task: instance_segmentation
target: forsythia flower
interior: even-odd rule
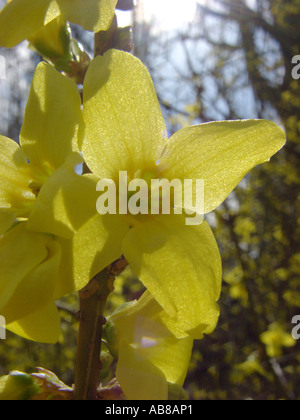
[[[146,68],[138,59],[127,53],[110,49],[103,57],[99,56],[93,60],[88,70],[83,87],[83,113],[85,124],[85,131],[82,151],[87,164],[97,179],[114,180],[117,189],[122,189],[118,183],[120,171],[127,171],[130,180],[143,179],[149,183],[151,179],[184,180],[204,180],[205,186],[204,213],[210,212],[220,205],[251,168],[266,161],[285,144],[285,134],[275,124],[265,120],[235,121],[211,123],[182,129],[167,140],[164,122],[151,78]],[[218,307],[216,303],[219,298],[221,286],[221,260],[216,242],[207,221],[197,226],[187,226],[183,214],[132,215],[120,214],[94,215],[86,225],[90,231],[89,242],[95,249],[96,260],[103,269],[123,254],[136,274],[159,304],[177,323],[181,333],[177,332],[177,337],[191,335],[194,339],[214,330],[218,317]],[[54,191],[44,189],[44,205],[36,208],[36,215],[44,216],[47,221],[53,213],[63,214],[64,203],[56,199],[53,203]],[[51,228],[55,227],[56,221],[52,219]]]
[[[46,25],[54,19],[61,15],[64,19],[76,24],[81,25],[83,29],[95,32],[108,29],[114,16],[117,0],[9,0],[9,3],[0,11],[0,47],[12,48],[24,40],[32,37]]]
[[[190,337],[179,339],[173,333],[178,328],[147,291],[139,300],[125,305],[117,310],[109,319],[107,327],[113,331],[113,345],[117,352],[118,360],[116,374],[117,379],[127,399],[132,400],[167,400],[169,384],[182,387],[188,370],[194,340]]]
[[[86,193],[90,190],[93,195],[89,197],[81,196],[91,202],[94,198],[95,184],[87,177],[81,177],[75,173],[74,168],[81,160],[78,150],[79,128],[83,123],[80,105],[80,96],[75,83],[61,75],[49,65],[43,63],[38,66],[34,76],[20,136],[21,147],[12,140],[0,135],[0,314],[5,317],[8,329],[33,340],[44,342],[56,342],[60,332],[59,317],[53,301],[74,290],[77,276],[85,283],[90,280],[91,267],[79,263],[84,261],[76,254],[84,246],[80,241],[86,241],[86,234],[84,230],[74,239],[74,232],[84,223],[82,218],[89,217],[90,208],[88,204],[81,208],[81,203],[72,198],[73,191],[77,188]],[[45,187],[53,189],[53,185],[63,194],[63,183],[67,183],[69,193],[64,212],[68,211],[70,219],[75,221],[67,230],[63,227],[54,233],[49,231],[46,220],[42,214],[41,221],[35,219],[35,208],[39,203]],[[30,226],[35,223],[42,226],[37,232]],[[54,218],[59,219],[59,215],[53,213]]]
[[[296,345],[296,340],[292,337],[290,333],[286,332],[282,325],[276,322],[270,325],[268,331],[266,331],[260,335],[261,342],[265,344],[267,353],[269,357],[274,358],[282,356],[282,347],[292,347]]]

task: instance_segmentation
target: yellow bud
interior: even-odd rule
[[[0,401],[24,400],[28,400],[39,391],[39,388],[34,381],[34,379],[28,374],[16,371],[13,371],[8,375],[0,378]]]
[[[41,55],[51,60],[56,60],[60,59],[70,60],[72,57],[70,49],[70,32],[69,27],[66,23],[63,17],[60,15],[44,26],[29,39],[31,46]]]

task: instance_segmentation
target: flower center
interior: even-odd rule
[[[137,171],[130,175],[125,171],[120,171],[116,191],[117,195],[116,202],[116,213],[127,215],[132,221],[137,222],[154,215],[174,213],[174,204],[177,196],[182,196],[182,186],[180,180],[174,180],[170,182],[162,177],[157,165],[149,169],[142,169]]]
[[[18,186],[11,196],[10,202],[11,204],[11,210],[15,215],[17,221],[27,220],[34,204],[44,183],[45,180],[36,173],[32,171],[25,172],[24,177],[24,182]]]

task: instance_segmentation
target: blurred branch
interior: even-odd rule
[[[235,216],[230,215],[230,211],[226,201],[223,204],[226,210],[226,218],[224,218],[224,223],[228,226],[233,244],[234,244],[237,258],[241,266],[243,273],[243,280],[248,293],[249,305],[249,309],[251,316],[251,328],[254,332],[257,345],[260,350],[260,355],[261,361],[266,363],[273,375],[277,388],[277,392],[280,398],[285,398],[289,400],[295,400],[295,395],[289,391],[287,382],[282,369],[278,361],[274,358],[270,358],[267,353],[266,347],[260,339],[260,335],[265,331],[262,325],[261,315],[256,312],[256,299],[255,286],[252,278],[258,277],[258,266],[257,268],[257,272],[253,277],[249,274],[251,271],[247,264],[247,256],[242,253],[238,237],[235,232],[234,227]]]

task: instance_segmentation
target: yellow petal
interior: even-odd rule
[[[115,7],[117,3],[117,0],[56,0],[65,18],[71,22],[80,25],[83,29],[95,32],[104,31],[108,29],[111,23],[115,13]]]
[[[10,48],[15,46],[31,36],[43,26],[44,21],[47,10],[52,0],[13,0],[6,5],[0,12],[0,47]]]
[[[157,346],[150,347],[147,352],[144,350],[143,354],[147,355],[148,360],[161,371],[163,372],[168,382],[177,385],[183,386],[188,370],[191,358],[194,338],[190,337],[179,339],[173,337],[157,343]]]
[[[119,360],[117,365],[116,376],[120,385],[128,400],[168,400],[168,385],[165,377],[162,372],[143,356],[138,354],[132,346],[127,344],[124,340],[120,344]]]
[[[53,304],[49,304],[51,305],[46,306],[40,310],[29,316],[23,319],[13,323],[6,326],[7,329],[20,336],[27,339],[38,342],[43,343],[53,344],[57,342],[59,338],[61,332],[60,325],[60,320],[58,312],[56,306]]]
[[[38,232],[47,233],[66,238],[71,238],[76,231],[92,217],[97,214],[96,209],[97,194],[96,189],[97,180],[92,176],[80,176],[75,173],[75,166],[81,162],[81,157],[77,152],[69,156],[65,164],[58,169],[53,174],[42,187],[32,210],[28,222],[28,229]]]
[[[172,136],[160,160],[161,167],[164,171],[164,176],[170,179],[178,178],[183,179],[203,179],[205,192],[204,209],[205,213],[210,212],[220,205],[248,172],[257,165],[267,161],[285,144],[285,133],[277,126],[271,122],[263,120],[248,120],[244,121],[232,121],[211,123],[182,129]]]
[[[58,270],[61,260],[61,250],[59,245],[53,240],[45,238],[45,246],[47,247],[48,255],[46,259],[39,265],[33,268],[33,270],[20,282],[8,303],[1,311],[2,314],[5,318],[7,323],[11,323],[18,320],[26,317],[54,301],[54,293]]]
[[[25,209],[29,205],[33,203],[36,198],[29,188],[29,184],[32,178],[30,174],[29,167],[26,157],[22,150],[17,143],[12,140],[2,136],[0,136],[0,146],[1,150],[0,161],[0,207],[10,209],[13,211]]]
[[[163,372],[168,382],[182,386],[184,382],[188,369],[190,361],[193,343],[193,339],[189,337],[182,339],[177,339],[168,329],[165,323],[167,315],[160,306],[147,291],[136,303],[124,307],[124,309],[118,310],[110,318],[116,327],[117,337],[133,345],[137,353],[144,357]]]
[[[0,308],[2,308],[11,298],[17,287],[29,273],[43,261],[47,258],[48,253],[45,245],[43,236],[35,233],[29,232],[26,229],[25,223],[21,223],[12,229],[0,239]]]
[[[151,78],[146,68],[138,59],[127,53],[121,51],[111,50],[102,57],[98,56],[92,62],[87,73],[84,85],[84,102],[83,109],[86,128],[83,149],[83,153],[88,165],[93,172],[103,178],[115,179],[118,175],[120,170],[127,170],[133,173],[141,169],[151,169],[159,156],[165,130],[165,126],[156,95]]]
[[[157,217],[135,227],[127,234],[123,242],[123,251],[124,255],[136,274],[157,301],[166,311],[171,318],[176,318],[179,327],[194,338],[202,338],[203,332],[207,333],[212,331],[215,327],[218,319],[219,311],[216,302],[219,298],[221,287],[221,261],[217,245],[213,235],[208,225],[205,221],[200,226],[186,226],[184,217],[180,215]]]
[[[166,339],[173,336],[172,332],[167,327],[161,316],[164,312],[162,308],[147,290],[139,299],[140,300],[127,303],[116,310],[108,319],[113,323],[117,332],[117,339],[122,339],[131,344],[135,343],[141,347],[145,337],[154,338]]]
[[[40,168],[41,167],[49,174],[56,168],[60,167],[64,163],[67,156],[73,151],[78,151],[78,131],[82,124],[81,105],[81,99],[76,85],[73,81],[59,73],[51,66],[42,62],[37,68],[34,75],[29,97],[25,112],[24,123],[21,130],[20,141],[22,148],[32,164]]]
[[[7,230],[11,227],[15,220],[15,218],[14,214],[10,212],[5,210],[6,209],[1,209],[0,212],[0,235],[2,235],[7,232]]]
[[[173,336],[181,338],[187,335],[178,324],[178,320],[169,316],[163,309],[161,305],[155,300],[148,290],[138,299],[140,300],[128,303],[122,307],[117,309],[109,318],[113,323],[115,323],[120,333],[119,335],[124,337],[126,334],[126,339],[129,343],[133,343],[139,341],[140,334],[142,334],[145,329],[143,323],[150,319],[151,319],[158,335],[162,338],[169,338]]]
[[[56,1],[54,0],[52,0],[48,9],[45,17],[44,24],[45,25],[49,24],[51,21],[61,16],[61,13],[58,5]]]
[[[58,297],[71,291],[82,289],[94,276],[100,272],[110,264],[118,259],[122,254],[121,244],[123,238],[130,229],[125,219],[117,215],[106,215],[104,216],[96,215],[78,230],[70,240],[64,239],[59,239],[62,249],[62,262],[59,273],[57,284],[56,296]]]

